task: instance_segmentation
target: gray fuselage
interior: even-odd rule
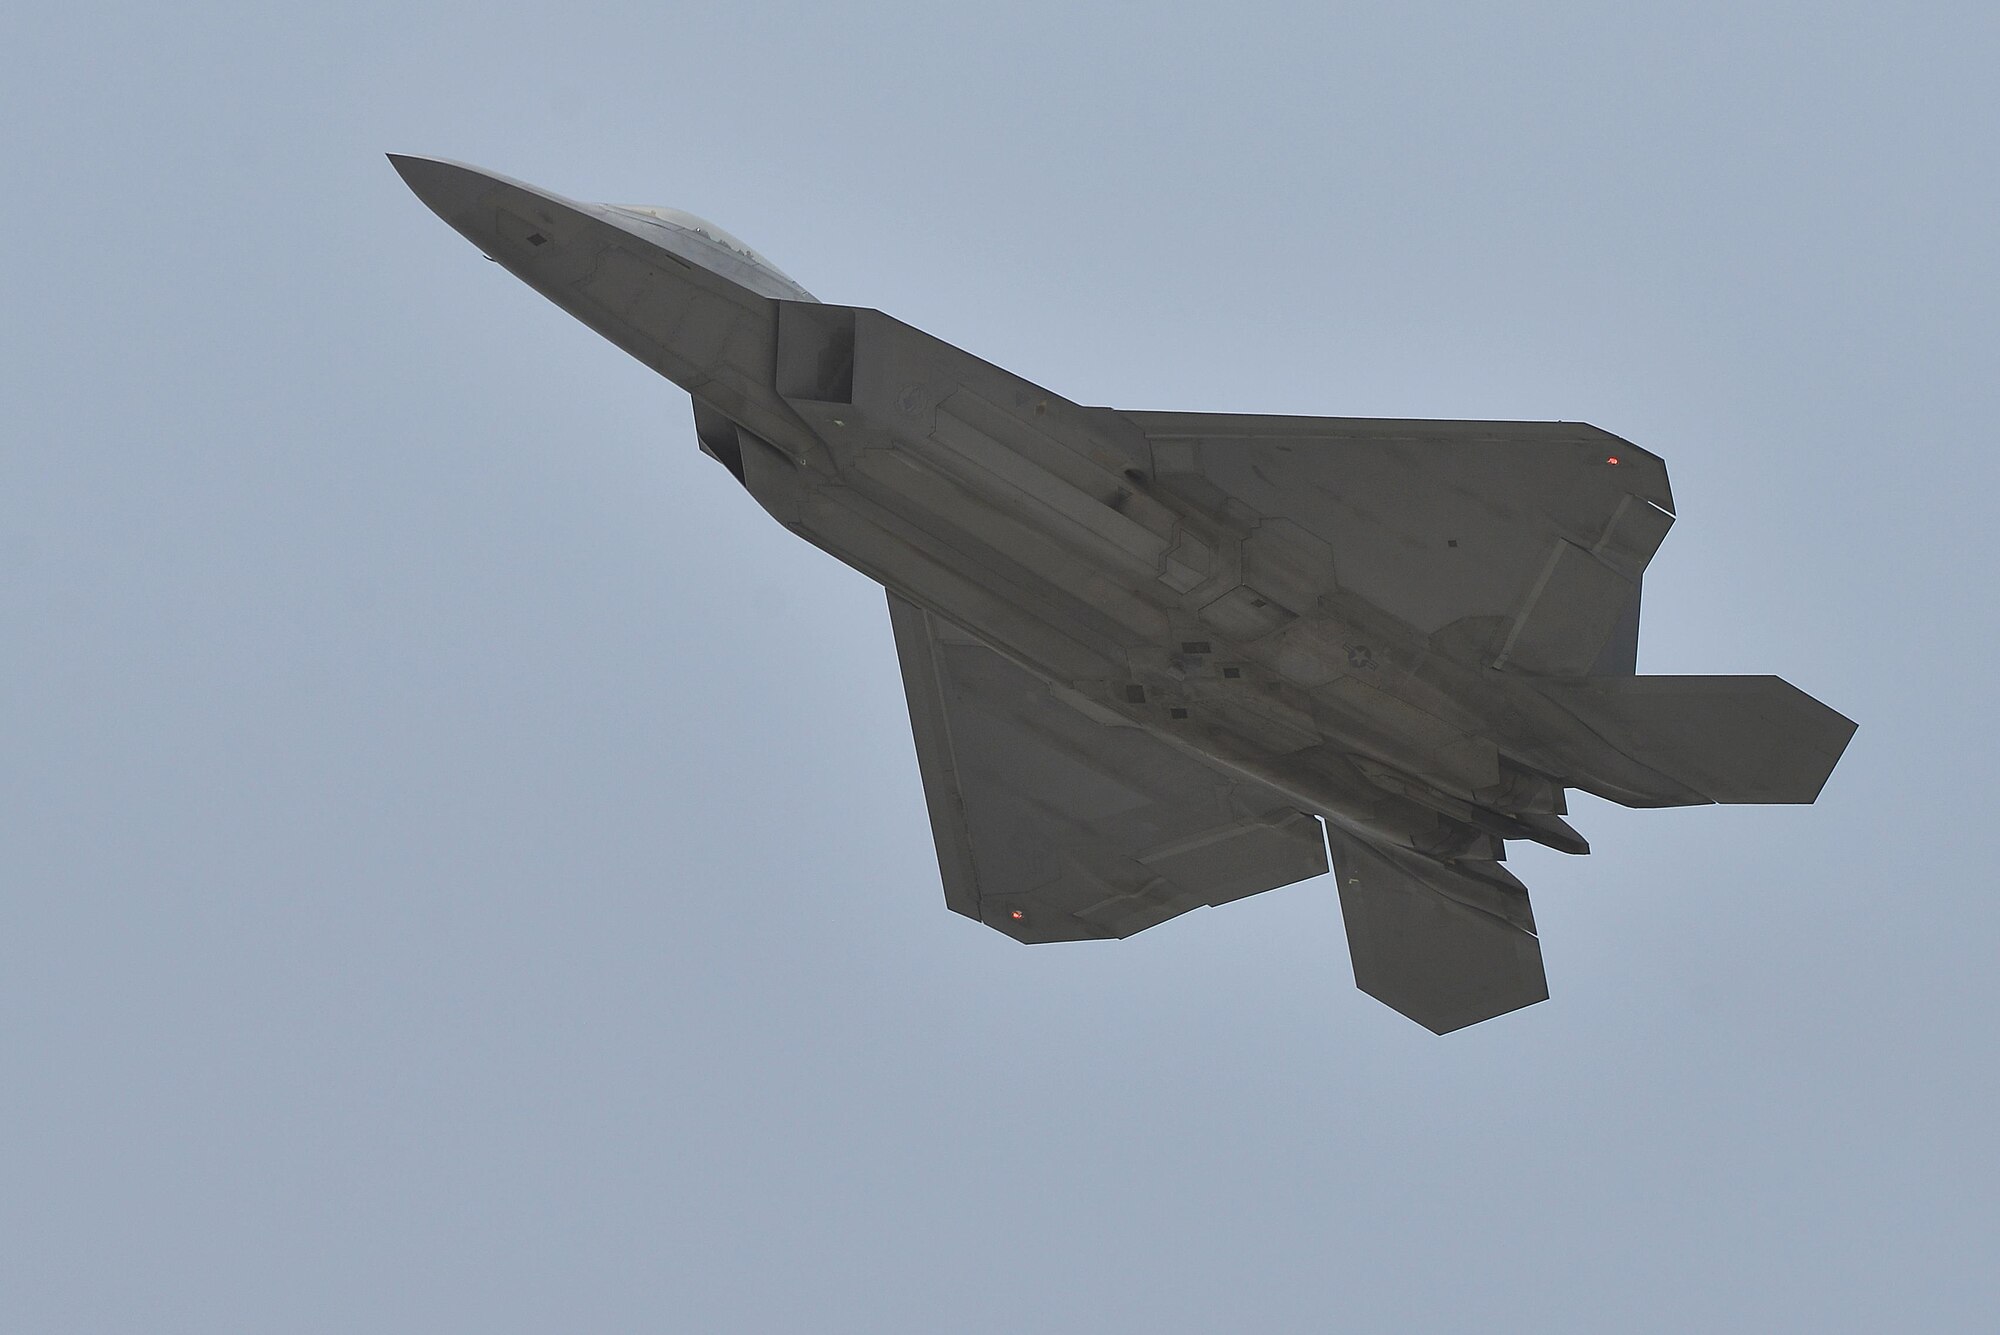
[[[730,468],[755,499],[796,533],[920,607],[964,628],[1103,721],[1136,724],[1293,797],[1302,807],[1432,856],[1500,857],[1501,837],[1526,837],[1576,852],[1585,846],[1562,822],[1561,774],[1622,801],[1647,794],[1659,776],[1597,742],[1571,714],[1504,681],[1333,584],[1324,544],[1299,528],[1235,514],[1229,501],[1156,485],[1152,444],[1118,412],[1082,407],[871,310],[824,305],[741,243],[689,214],[577,202],[457,164],[399,158],[397,166],[430,206],[512,274],[692,395],[701,447]],[[1577,754],[1589,752],[1590,774],[1574,778]]]

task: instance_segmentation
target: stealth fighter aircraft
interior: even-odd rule
[[[1775,676],[1637,676],[1640,578],[1674,518],[1662,460],[1587,424],[1327,418],[1118,410],[1077,404],[873,309],[824,304],[727,232],[677,210],[584,203],[457,163],[397,155],[392,164],[424,203],[507,271],[692,395],[698,444],[789,530],[884,585],[948,907],[1024,943],[1124,937],[1180,915],[1334,870],[1359,988],[1437,1033],[1451,1031],[1545,999],[1545,975],[1527,890],[1502,864],[1508,839],[1581,854],[1587,843],[1563,818],[1568,787],[1636,807],[1814,801],[1854,730],[1852,722]]]

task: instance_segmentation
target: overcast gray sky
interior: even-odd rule
[[[1990,5],[675,5],[11,5],[0,25],[8,254],[0,269],[0,1327],[16,1331],[1990,1330],[1995,1306],[1995,559],[1999,11]],[[459,157],[578,197],[688,207],[740,235],[824,298],[884,309],[1080,401],[1152,409],[1589,420],[1666,457],[1682,518],[1649,573],[1642,670],[1782,673],[1861,723],[1817,807],[1641,812],[1578,800],[1591,858],[1517,852],[1543,930],[1553,1001],[1440,1040],[1354,991],[1330,880],[1183,917],[1126,942],[1026,950],[944,910],[880,591],[773,524],[694,444],[687,399],[481,258],[403,188],[384,151]]]

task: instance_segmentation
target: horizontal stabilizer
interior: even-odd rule
[[[1581,720],[1601,739],[1633,761],[1687,789],[1688,797],[1659,793],[1656,800],[1632,800],[1632,794],[1604,793],[1629,805],[1681,805],[1690,800],[1720,803],[1811,803],[1816,799],[1857,726],[1850,720],[1776,676],[1634,676],[1533,683],[1541,693]],[[1576,786],[1592,787],[1581,775]]]
[[[1445,863],[1356,835],[1329,821],[1327,825],[1356,984],[1362,991],[1441,1035],[1547,999],[1549,993],[1526,890],[1497,863]]]

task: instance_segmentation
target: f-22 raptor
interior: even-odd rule
[[[1357,986],[1432,1031],[1445,1033],[1546,999],[1545,973],[1527,890],[1502,864],[1508,839],[1584,854],[1588,844],[1564,819],[1568,787],[1634,807],[1814,801],[1856,725],[1776,676],[1638,676],[1640,578],[1675,518],[1663,461],[1609,432],[1577,423],[1392,420],[1117,410],[1078,404],[873,309],[823,303],[729,233],[679,210],[584,203],[452,161],[392,155],[392,164],[423,203],[510,273],[692,396],[695,438],[775,519],[885,587],[947,906],[1023,943],[1126,937],[1186,911],[1335,871]]]

